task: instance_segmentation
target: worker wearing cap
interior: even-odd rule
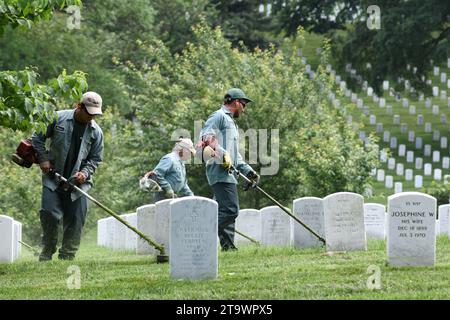
[[[244,111],[247,103],[252,102],[240,88],[232,88],[225,93],[223,104],[221,108],[210,115],[203,128],[200,133],[200,140],[196,147],[197,154],[206,164],[206,173],[208,182],[213,191],[215,200],[218,202],[218,233],[221,246],[223,251],[232,250],[237,250],[234,244],[235,222],[239,212],[239,203],[237,189],[237,178],[236,173],[232,174],[228,171],[232,166],[254,181],[255,185],[259,182],[259,176],[249,165],[245,163],[239,152],[239,140],[238,127],[234,119],[239,117]]]
[[[185,162],[189,159],[191,155],[195,155],[195,150],[191,139],[184,138],[180,138],[176,143],[171,153],[168,154],[161,158],[158,164],[153,171],[148,172],[146,176],[152,175],[163,191],[155,193],[155,202],[166,199],[169,199],[177,197],[190,196],[194,195],[189,187],[186,175]]]
[[[32,134],[32,144],[37,153],[39,164],[43,174],[42,207],[40,211],[40,219],[43,232],[42,242],[43,248],[39,260],[44,261],[51,260],[53,255],[56,251],[58,236],[58,225],[62,220],[63,226],[63,234],[62,245],[59,251],[58,258],[62,260],[73,260],[80,244],[82,229],[86,220],[87,208],[87,199],[80,192],[64,189],[56,183],[51,173],[54,170],[66,178],[70,179],[84,191],[88,191],[92,185],[92,177],[102,160],[104,143],[102,130],[94,120],[95,117],[102,114],[102,98],[96,92],[86,92],[83,96],[81,102],[75,104],[75,108],[71,110],[62,110],[57,112],[57,119],[48,126],[45,133],[41,132]],[[47,139],[51,139],[49,150],[46,150],[45,144]]]

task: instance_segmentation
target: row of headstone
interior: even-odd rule
[[[192,196],[174,200],[170,199],[137,208],[136,213],[120,216],[126,221],[157,243],[164,246],[165,254],[169,256],[170,268],[170,274],[172,278],[181,279],[205,279],[216,278],[218,273],[218,239],[217,235],[218,213],[218,206],[216,201],[201,197]],[[98,220],[98,245],[117,250],[127,250],[146,255],[154,255],[160,252],[115,218],[111,217]]]
[[[116,250],[122,250],[137,251],[137,235],[118,220],[113,217],[97,220],[97,245]],[[126,214],[119,216],[124,220],[134,227],[137,227],[137,213],[132,213],[130,214]]]
[[[8,216],[0,215],[0,263],[12,263],[20,257],[21,251],[22,231],[22,224],[19,222]]]

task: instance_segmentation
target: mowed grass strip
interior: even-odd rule
[[[436,265],[432,267],[411,267],[393,268],[386,265],[386,255],[385,242],[372,240],[368,241],[368,251],[327,254],[324,249],[268,248],[252,246],[243,246],[236,252],[219,253],[219,278],[212,280],[192,281],[171,279],[169,275],[169,264],[156,264],[154,257],[140,256],[127,252],[118,252],[96,246],[92,240],[83,244],[75,261],[55,261],[44,263],[37,262],[35,257],[24,251],[23,257],[12,265],[0,265],[0,299],[149,299],[153,300],[188,299],[331,299],[448,299],[450,295],[450,240],[442,235],[437,242],[437,252]],[[372,274],[366,272],[371,265],[380,267],[381,290],[370,290],[367,286],[367,280]],[[81,274],[81,289],[68,289],[67,281],[74,273],[68,273],[69,266],[78,266]]]

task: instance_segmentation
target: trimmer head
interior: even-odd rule
[[[156,257],[157,263],[168,263],[169,261],[169,256],[167,255],[157,255]]]

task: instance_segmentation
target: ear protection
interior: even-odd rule
[[[224,98],[227,104],[231,103],[233,100],[230,95],[226,94]]]

